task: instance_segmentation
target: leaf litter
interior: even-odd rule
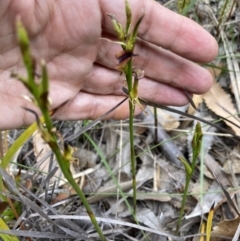
[[[107,121],[101,122],[87,132],[99,148],[99,152],[93,147],[84,134],[77,138],[69,141],[74,150],[71,170],[79,185],[86,195],[106,237],[111,240],[200,240],[200,228],[214,204],[214,210],[211,240],[238,240],[239,226],[239,218],[230,203],[216,179],[228,193],[234,204],[238,209],[240,145],[234,141],[230,134],[223,133],[215,127],[202,124],[204,134],[202,151],[191,183],[185,208],[185,214],[182,227],[178,236],[175,235],[175,229],[181,203],[185,182],[185,172],[182,164],[177,157],[182,154],[191,163],[191,154],[190,142],[192,135],[192,131],[196,123],[191,118],[181,115],[176,115],[165,110],[158,110],[158,125],[155,126],[153,113],[148,109],[149,115],[141,114],[135,118],[135,147],[137,155],[137,211],[136,216],[138,223],[133,222],[130,208],[132,204],[132,182],[127,122]],[[11,229],[5,233],[14,234],[26,241],[28,236],[33,240],[98,240],[97,235],[80,201],[61,174],[59,170],[54,157],[49,149],[39,137],[35,136],[19,152],[8,173],[0,170],[5,182],[6,189],[4,195],[17,203],[21,203],[21,211],[18,218],[5,221]],[[194,18],[198,16],[201,24],[216,36],[223,30],[226,36],[220,44],[220,53],[223,57],[216,60],[209,69],[214,78],[213,88],[203,96],[194,95],[192,99],[198,110],[189,105],[182,111],[215,123],[216,125],[236,134],[240,134],[238,111],[239,93],[238,83],[234,79],[238,79],[237,67],[238,63],[237,54],[239,50],[239,43],[233,43],[234,39],[239,37],[239,31],[238,24],[231,20],[239,15],[239,2],[230,11],[227,7],[227,13],[220,12],[217,1],[197,1],[187,16]],[[77,134],[84,127],[83,122],[56,122],[56,129],[64,137]],[[159,1],[175,11],[177,7],[170,1]],[[101,150],[104,155],[110,169],[107,170],[99,154]],[[226,47],[226,43],[231,44],[235,49],[235,57]],[[22,132],[18,130],[9,133],[9,139]],[[215,18],[222,28],[213,23],[213,18],[211,14],[215,14]],[[4,208],[1,212],[2,218],[7,218]],[[111,178],[112,174],[116,178],[117,183]],[[222,0],[220,6],[226,1]],[[234,38],[230,36],[234,32]]]

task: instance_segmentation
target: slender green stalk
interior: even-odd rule
[[[17,33],[20,47],[23,58],[23,61],[27,70],[28,76],[26,79],[16,74],[13,74],[17,79],[23,82],[23,83],[33,96],[32,101],[37,107],[41,110],[45,124],[45,126],[43,126],[37,114],[33,110],[26,108],[24,109],[35,115],[37,122],[38,127],[44,140],[48,143],[56,157],[56,159],[63,174],[70,184],[74,189],[78,195],[84,205],[93,225],[98,233],[101,240],[105,241],[106,239],[101,229],[98,224],[96,219],[86,198],[84,194],[75,181],[70,170],[70,164],[72,157],[72,148],[68,145],[64,143],[64,149],[63,154],[57,142],[57,138],[50,114],[49,109],[50,103],[49,105],[48,94],[49,82],[46,65],[43,60],[41,64],[42,68],[42,77],[40,83],[36,83],[34,78],[35,62],[31,55],[30,50],[30,45],[27,33],[20,20],[17,20]],[[6,165],[7,161],[3,164]]]
[[[84,194],[77,183],[75,181],[70,170],[69,162],[70,161],[65,158],[63,158],[58,145],[55,145],[58,143],[53,143],[53,147],[52,145],[51,147],[55,154],[58,161],[58,163],[65,177],[68,181],[70,185],[71,185],[78,195],[84,206],[91,220],[91,221],[95,228],[101,239],[101,240],[105,241],[106,239],[95,217],[94,213],[93,213],[89,204]]]
[[[199,0],[179,0],[177,1],[178,5],[178,13],[184,16],[186,16],[190,10],[194,7],[195,3]]]
[[[135,156],[134,141],[134,105],[130,99],[129,102],[130,115],[129,120],[129,129],[130,141],[131,159],[132,178],[133,186],[133,211],[134,217],[136,214],[136,202],[137,198],[136,181],[136,160]]]
[[[134,115],[135,107],[134,100],[133,100],[130,95],[129,100],[129,109],[130,113],[129,118],[129,129],[130,145],[131,161],[131,165],[133,189],[133,214],[135,217],[136,213],[136,202],[137,198],[136,181],[136,162],[134,144]],[[129,60],[128,64],[127,65],[126,79],[127,79],[128,88],[131,94],[132,88],[132,60]]]
[[[154,107],[154,128],[155,126],[154,135],[155,143],[159,142],[158,141],[158,131],[157,126],[158,128],[158,122],[157,109],[158,108]]]
[[[107,14],[111,17],[114,29],[120,42],[116,42],[121,44],[123,50],[116,54],[117,60],[118,58],[119,64],[115,67],[119,70],[125,75],[128,87],[129,97],[129,113],[130,111],[129,120],[129,131],[130,141],[131,163],[132,174],[133,190],[133,217],[136,213],[136,202],[137,198],[136,183],[136,162],[134,146],[134,119],[135,105],[138,104],[141,108],[141,105],[138,99],[138,80],[143,77],[143,71],[137,69],[133,69],[132,62],[132,57],[137,56],[133,53],[137,38],[137,32],[140,24],[144,16],[143,15],[139,18],[131,31],[130,26],[131,28],[132,15],[130,6],[127,0],[125,0],[126,24],[125,30],[123,27],[112,14]]]
[[[103,163],[106,168],[106,169],[110,175],[113,181],[117,187],[121,196],[124,200],[128,209],[132,214],[132,216],[134,220],[138,225],[139,223],[135,214],[133,214],[133,209],[130,205],[127,199],[127,195],[123,192],[119,184],[117,179],[116,178],[109,165],[103,153],[102,152],[90,136],[86,133],[84,133],[84,135],[89,141],[97,152]],[[142,230],[142,233],[144,237],[145,240],[149,240],[145,233]]]
[[[98,146],[90,136],[86,133],[84,133],[84,135],[88,140],[97,152],[97,153],[101,159],[101,160],[104,165],[106,169],[110,175],[113,181],[117,187],[119,191],[121,196],[126,204],[130,212],[133,213],[132,207],[130,205],[127,199],[127,195],[123,192],[118,182],[118,181],[115,176],[111,169],[111,168],[108,163],[108,162],[105,157],[103,153],[99,148]],[[137,224],[138,223],[137,220],[136,216],[132,215]]]
[[[178,0],[178,11],[181,15],[182,14],[184,10],[185,10],[188,5],[190,1],[191,0]]]
[[[178,234],[181,225],[184,212],[184,209],[188,192],[189,185],[195,169],[198,156],[201,150],[201,148],[202,136],[203,136],[200,123],[197,123],[194,133],[192,141],[192,160],[191,164],[188,163],[183,156],[180,156],[179,159],[183,164],[185,168],[186,176],[185,187],[182,202],[176,231]]]
[[[217,27],[218,31],[217,37],[219,35],[221,30],[222,26],[229,17],[230,17],[235,5],[236,5],[237,1],[235,0],[226,0],[224,1],[226,2],[219,4],[223,6],[221,6],[219,12],[218,23]]]
[[[186,176],[185,187],[181,203],[181,206],[178,220],[177,225],[176,233],[178,233],[181,226],[183,216],[184,212],[184,208],[185,206],[188,193],[188,189],[191,179],[192,176],[187,174]],[[183,157],[179,157],[179,159],[182,161],[184,161],[180,159]]]

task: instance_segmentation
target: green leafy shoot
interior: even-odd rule
[[[126,35],[130,34],[129,33],[130,27],[131,27],[132,17],[131,9],[128,1],[126,0],[125,0],[125,4],[126,20],[127,20],[126,23]]]
[[[27,70],[27,78],[24,78],[16,74],[12,75],[22,82],[32,95],[32,102],[39,108],[42,113],[45,125],[42,124],[36,112],[30,109],[26,108],[24,109],[35,115],[37,122],[38,128],[43,138],[48,144],[51,148],[55,155],[60,168],[63,174],[70,184],[74,189],[83,203],[92,222],[101,239],[101,240],[105,241],[106,239],[102,232],[101,228],[99,226],[88,202],[84,194],[75,181],[70,170],[71,153],[72,149],[68,144],[64,143],[64,148],[63,153],[58,145],[56,133],[55,129],[51,120],[50,109],[49,110],[50,104],[48,97],[49,82],[46,65],[44,61],[41,61],[41,67],[42,71],[41,76],[41,81],[37,83],[35,80],[35,61],[31,54],[30,49],[30,44],[27,33],[19,18],[16,23],[17,31],[17,35],[22,56],[23,56],[23,61]],[[5,165],[6,165],[7,161],[4,161]]]
[[[182,201],[181,206],[179,217],[177,225],[177,229],[176,232],[178,232],[181,226],[183,214],[184,214],[184,209],[188,192],[189,185],[196,166],[197,159],[201,149],[201,145],[203,134],[202,135],[201,124],[199,123],[197,123],[194,133],[192,141],[192,162],[189,164],[187,160],[182,156],[177,157],[179,158],[179,159],[183,164],[185,169],[186,175],[185,187]]]
[[[177,3],[178,9],[178,13],[183,14],[183,13],[190,3],[190,0],[178,0]]]
[[[137,38],[137,32],[144,15],[139,18],[134,26],[131,32],[132,18],[132,13],[131,8],[128,1],[125,0],[126,24],[125,30],[122,26],[110,13],[109,16],[111,17],[114,29],[116,32],[119,41],[121,41],[125,44],[121,44],[123,50],[116,54],[116,58],[117,58],[119,62],[115,68],[122,72],[125,77],[127,84],[129,93],[129,110],[130,114],[129,121],[130,148],[131,156],[132,182],[133,180],[133,217],[136,213],[136,194],[137,196],[136,187],[136,165],[134,145],[134,134],[133,121],[135,109],[135,105],[138,104],[142,108],[140,103],[138,99],[138,82],[139,78],[134,73],[132,62],[132,58],[137,56],[133,53]]]

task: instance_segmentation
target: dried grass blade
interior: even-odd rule
[[[54,233],[50,232],[45,232],[31,231],[13,230],[4,230],[0,229],[0,233],[8,235],[11,235],[11,239],[6,240],[9,241],[14,241],[14,239],[12,239],[12,235],[20,236],[24,237],[39,238],[43,239],[44,237],[47,240],[52,239],[50,240],[61,239],[69,239],[73,237],[69,236]]]
[[[234,210],[238,215],[240,218],[240,214],[236,206],[232,200],[232,199],[230,195],[226,189],[224,188],[222,184],[218,179],[215,174],[212,170],[210,170],[212,173],[216,181],[221,188],[224,194],[225,195],[227,200]]]
[[[210,241],[211,234],[212,224],[213,217],[214,213],[214,208],[215,204],[214,202],[209,212],[207,220],[206,233],[206,240],[209,241]]]
[[[225,51],[227,58],[227,63],[230,76],[231,83],[232,85],[235,98],[237,105],[237,109],[239,113],[240,111],[240,85],[239,87],[240,79],[240,70],[237,59],[236,58],[234,55],[235,52],[234,51],[232,47],[232,45],[228,40],[224,32],[222,31],[221,30],[221,35],[224,46]]]

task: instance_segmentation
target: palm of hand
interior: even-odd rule
[[[27,29],[31,40],[32,52],[37,59],[42,58],[47,62],[48,70],[51,81],[51,97],[54,103],[53,108],[68,100],[74,98],[83,86],[87,78],[90,73],[97,56],[97,48],[101,34],[101,14],[98,8],[92,12],[91,5],[91,1],[75,1],[74,4],[62,0],[61,4],[56,4],[55,1],[40,1],[38,6],[35,6],[35,1],[15,1],[8,6],[8,10],[12,15],[6,32],[10,33],[11,39],[2,40],[1,55],[7,60],[4,64],[4,70],[1,74],[1,79],[4,79],[4,88],[0,88],[1,94],[1,101],[5,106],[5,116],[7,111],[8,119],[14,115],[9,112],[13,111],[18,113],[19,123],[27,121],[23,115],[22,105],[27,105],[20,94],[26,93],[25,89],[18,81],[9,78],[11,70],[13,70],[21,74],[23,73],[20,53],[17,49],[17,44],[14,29],[15,16],[19,14],[24,24]],[[8,21],[9,16],[7,15],[1,19],[1,27]],[[83,12],[76,10],[84,8]],[[12,41],[14,46],[8,46]],[[10,49],[5,53],[2,52],[6,49]],[[82,6],[76,6],[77,3]],[[92,13],[90,18],[88,14]]]
[[[0,34],[0,61],[1,65],[0,80],[0,90],[1,116],[5,117],[0,119],[0,128],[3,129],[15,127],[34,122],[34,117],[22,110],[21,106],[31,105],[23,100],[21,96],[27,93],[23,86],[17,81],[9,77],[12,70],[24,75],[24,71],[16,39],[14,28],[16,15],[20,15],[24,24],[28,31],[31,40],[32,52],[37,59],[44,58],[47,64],[50,81],[50,96],[53,101],[53,107],[57,107],[67,100],[72,100],[56,115],[58,119],[96,118],[112,107],[122,99],[121,88],[124,82],[120,80],[118,72],[114,70],[115,63],[114,58],[115,53],[120,50],[119,46],[99,40],[103,37],[112,37],[111,21],[107,19],[106,12],[119,13],[120,19],[124,19],[124,1],[117,1],[111,4],[107,1],[88,0],[56,1],[12,1],[8,0],[1,4],[3,6],[0,12],[0,24],[4,27]],[[182,78],[174,76],[175,80],[171,84],[178,87],[178,82],[191,70],[200,73],[209,81],[209,76],[198,67],[194,67],[191,62],[169,53],[145,41],[140,42],[138,50],[148,54],[140,56],[135,63],[142,67],[146,66],[146,77],[142,82],[142,89],[148,88],[147,98],[151,93],[155,102],[164,102],[166,98],[166,104],[184,104],[188,101],[181,90],[167,85],[174,78],[169,74],[172,68],[183,71]],[[161,68],[167,77],[158,80],[159,73],[155,72],[155,68],[160,68],[152,65],[149,59],[155,60],[165,58],[167,63]],[[128,108],[124,104],[109,118],[126,118],[128,114]],[[186,83],[187,87],[192,92],[204,92],[209,86],[196,87],[196,83],[189,87],[187,80]],[[136,12],[140,11],[141,5],[134,0],[133,4],[137,5]],[[149,0],[149,6],[153,6],[153,1]],[[175,94],[175,100],[168,97]],[[175,52],[181,52],[181,49],[176,49]],[[162,97],[157,96],[160,90]],[[162,85],[160,81],[167,83]],[[118,9],[122,9],[121,14]]]

